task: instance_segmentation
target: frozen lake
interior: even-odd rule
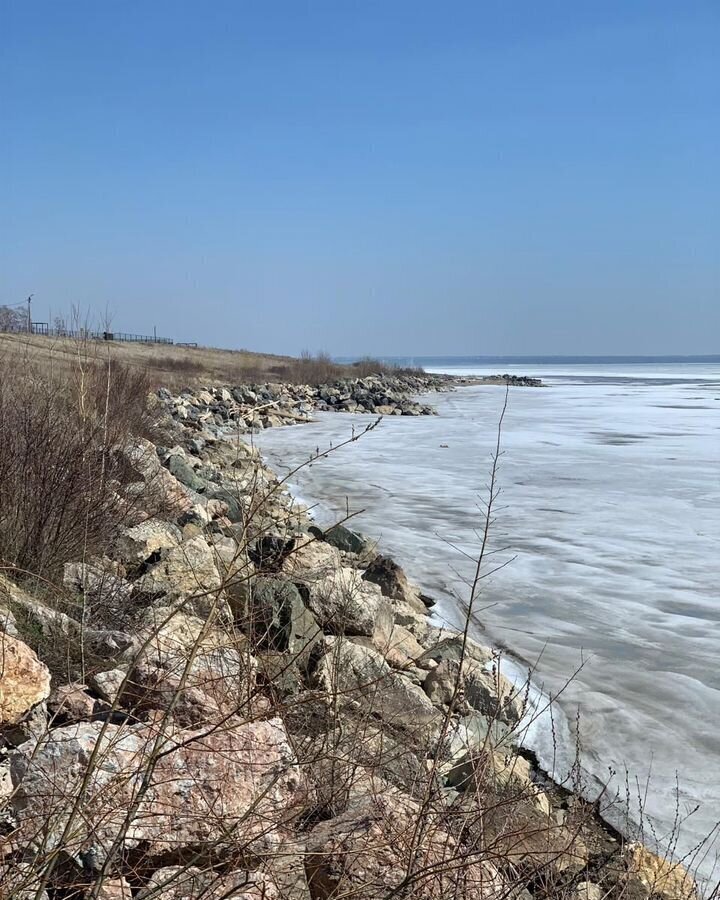
[[[603,781],[615,770],[614,784],[624,793],[625,772],[647,787],[646,809],[661,839],[672,830],[678,800],[682,824],[678,852],[684,854],[713,829],[720,815],[720,364],[491,366],[487,372],[508,371],[543,377],[548,389],[510,389],[499,478],[502,490],[492,546],[509,549],[496,560],[515,559],[484,583],[479,608],[487,639],[506,645],[518,661],[536,667],[536,681],[551,693],[559,690],[582,662],[582,667],[559,701],[570,723],[580,708],[584,767]],[[402,563],[416,582],[440,600],[440,616],[457,623],[472,565],[464,555],[478,552],[479,499],[484,497],[504,389],[488,385],[430,397],[439,417],[390,417],[364,438],[303,470],[292,484],[305,503],[319,503],[318,518],[362,508],[355,523]],[[309,426],[269,430],[256,440],[280,473],[315,451],[338,443],[373,418],[327,413]],[[547,734],[536,733],[533,743],[545,767],[553,770],[552,745]],[[712,870],[717,845],[698,862],[707,876]],[[559,776],[568,756],[554,761]]]

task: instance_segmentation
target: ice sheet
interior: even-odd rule
[[[548,390],[511,388],[500,470],[501,495],[492,534],[498,562],[515,556],[514,561],[484,583],[478,608],[489,638],[509,648],[520,666],[534,665],[536,683],[551,693],[559,690],[580,664],[580,671],[562,693],[560,704],[572,724],[579,706],[585,767],[603,782],[614,769],[613,785],[624,793],[625,769],[642,783],[651,774],[646,807],[661,837],[672,829],[676,811],[675,782],[679,777],[681,816],[700,806],[683,824],[678,849],[687,853],[720,820],[720,391],[717,368],[665,365],[636,372],[630,383],[625,368],[594,366],[592,372],[543,371],[539,366],[529,373],[551,378]],[[390,417],[366,437],[302,471],[295,481],[305,499],[319,502],[327,517],[346,508],[361,510],[356,525],[381,541],[427,591],[440,597],[440,615],[458,623],[472,567],[463,554],[478,551],[479,499],[484,497],[503,389],[488,385],[430,397],[440,414],[437,418]],[[338,443],[370,417],[327,414],[308,426],[269,430],[257,439],[280,471],[320,447]],[[571,746],[556,758],[548,729],[535,728],[532,739],[545,767],[562,769],[571,759]],[[706,858],[702,869],[709,875],[714,859]]]

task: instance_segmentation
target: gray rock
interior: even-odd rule
[[[340,550],[353,553],[360,555],[370,550],[372,543],[361,535],[349,529],[343,525],[337,525],[325,531],[313,526],[309,530],[312,535],[330,544]]]
[[[257,578],[252,582],[251,597],[250,621],[256,638],[269,649],[289,652],[294,655],[300,655],[306,663],[314,644],[323,636],[314,614],[307,609],[295,584],[277,578]]]
[[[98,565],[76,562],[64,564],[63,584],[70,590],[82,595],[85,621],[101,623],[122,622],[131,610],[133,587],[129,581]]]
[[[368,566],[362,578],[379,586],[384,596],[394,600],[403,602],[419,613],[425,613],[427,608],[421,597],[417,588],[411,586],[403,569],[391,558],[381,555],[377,555]]]
[[[437,755],[441,761],[439,771],[443,773],[452,773],[448,783],[456,785],[466,782],[471,773],[471,769],[463,770],[468,760],[476,757],[478,753],[485,750],[490,751],[498,747],[510,744],[508,727],[502,723],[492,720],[474,711],[469,714],[453,720],[449,726],[443,745],[437,748]]]
[[[390,724],[407,729],[438,727],[441,717],[423,691],[402,675],[392,669],[377,651],[344,638],[325,637],[326,651],[319,661],[313,677],[319,687],[327,692],[328,698],[340,706],[350,706],[363,709]]]
[[[241,523],[244,519],[243,510],[238,498],[238,491],[234,492],[224,487],[212,487],[207,490],[206,495],[209,498],[219,500],[225,503],[228,506],[227,517],[232,523]]]
[[[137,637],[123,631],[108,629],[96,629],[88,628],[83,631],[85,652],[88,662],[95,665],[104,665],[108,663],[127,661],[133,656],[137,647]]]
[[[504,723],[515,725],[519,722],[523,715],[522,700],[509,680],[498,671],[487,671],[478,663],[471,661],[464,665],[465,698],[469,705],[485,715]]]
[[[123,684],[127,675],[126,671],[120,668],[93,673],[89,676],[88,681],[91,688],[101,699],[114,706],[118,698]]]
[[[206,488],[206,482],[195,474],[194,470],[184,458],[179,454],[173,454],[167,460],[166,465],[171,474],[187,487],[199,493],[203,493]]]
[[[34,739],[39,739],[48,729],[48,713],[45,701],[34,706],[13,724],[7,724],[0,726],[0,744],[6,747],[19,747]]]
[[[136,565],[144,563],[152,556],[163,550],[167,550],[178,545],[182,539],[182,533],[177,526],[157,519],[151,519],[126,529],[116,540],[116,553],[126,562],[130,565]],[[197,514],[188,512],[188,516]]]
[[[0,632],[2,632],[16,638],[19,637],[15,617],[11,609],[6,604],[0,604]]]
[[[211,869],[205,870],[192,866],[166,866],[155,871],[148,882],[137,895],[137,900],[266,900],[279,900],[273,880],[268,876],[260,872],[235,871],[231,872],[219,872]]]
[[[443,829],[413,798],[370,777],[368,785],[353,798],[341,814],[313,826],[307,837],[306,868],[312,896],[317,898],[346,897],[365,898],[403,896],[417,900],[436,900],[440,898],[462,898],[466,900],[498,900],[506,895],[502,877],[481,854],[468,854],[457,864],[463,852],[452,835]],[[407,838],[408,834],[417,836],[417,844],[413,844],[427,876],[413,879],[412,887],[407,891]],[[426,821],[428,827],[417,829],[418,821]]]
[[[378,587],[364,580],[356,569],[340,567],[309,585],[308,605],[324,629],[333,633],[372,637],[380,643],[386,643],[390,640],[393,624],[393,616],[391,604],[382,595]]]
[[[33,636],[33,645],[42,645],[45,651],[50,651],[58,658],[70,657],[79,659],[81,647],[85,663],[90,666],[101,666],[122,661],[132,655],[136,642],[132,635],[120,630],[90,627],[83,628],[79,621],[55,609],[49,607],[22,591],[13,587],[10,600],[22,632]]]
[[[39,888],[37,872],[37,863],[34,861],[18,860],[9,855],[4,859],[0,861],[0,882],[3,892],[2,896],[16,900],[48,900],[48,893],[45,889],[38,893]],[[11,830],[12,825],[6,821],[5,813],[3,813],[2,824]]]
[[[86,685],[78,682],[58,686],[53,689],[47,703],[48,711],[53,718],[67,724],[91,719],[95,709],[95,700],[87,692]]]
[[[150,566],[145,574],[135,582],[136,590],[152,595],[165,595],[176,598],[186,598],[195,596],[212,604],[212,593],[221,589],[222,581],[215,562],[214,554],[203,537],[196,536],[163,552],[161,560]]]
[[[463,640],[461,634],[453,634],[439,640],[427,650],[419,661],[420,666],[423,662],[432,661],[439,663],[445,660],[459,661],[464,652],[465,659],[470,659],[484,665],[491,661],[493,655],[491,650],[480,645],[468,638],[463,651]]]
[[[426,675],[423,686],[428,696],[435,705],[441,706],[449,704],[454,697],[456,702],[464,701],[474,709],[493,720],[512,725],[517,724],[522,716],[521,703],[511,683],[498,671],[488,672],[478,663],[468,657],[464,662],[461,670],[460,663],[452,659],[444,659]]]

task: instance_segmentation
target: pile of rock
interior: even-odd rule
[[[3,897],[193,900],[376,898],[391,895],[436,900],[450,896],[477,900],[621,897],[670,900],[695,898],[695,886],[682,869],[618,838],[587,804],[550,783],[519,748],[526,720],[526,691],[501,675],[497,653],[438,625],[430,615],[433,602],[410,583],[400,567],[344,525],[318,530],[249,446],[217,437],[214,419],[189,419],[171,449],[140,442],[125,451],[135,478],[158,485],[175,500],[172,516],[142,520],[122,531],[108,556],[67,563],[62,612],[57,598],[37,599],[3,576],[0,580],[0,881]]]
[[[450,381],[446,376],[430,375],[391,375],[385,374],[356,379],[345,379],[332,385],[323,385],[315,389],[315,408],[322,410],[368,413],[379,415],[429,415],[435,413],[431,406],[420,404],[412,400],[412,396],[438,390],[447,390]]]
[[[445,376],[423,375],[378,375],[354,379],[343,379],[334,383],[315,386],[278,383],[232,387],[215,386],[196,391],[186,390],[175,396],[165,389],[159,390],[159,396],[175,420],[189,427],[204,428],[232,425],[241,429],[251,430],[310,421],[313,410],[411,416],[434,414],[432,407],[415,401],[412,396],[434,390],[447,389],[448,380]]]
[[[311,421],[313,410],[370,414],[378,416],[415,416],[436,414],[432,406],[418,402],[414,397],[430,392],[452,390],[454,386],[488,384],[534,387],[543,385],[540,379],[514,375],[476,376],[457,376],[434,374],[403,374],[372,375],[360,378],[345,378],[332,383],[315,386],[287,383],[270,383],[236,386],[211,386],[197,390],[186,389],[176,396],[166,389],[160,389],[158,396],[174,420],[189,428],[219,430],[229,428],[241,432]]]
[[[483,376],[482,383],[507,385],[521,387],[540,387],[544,384],[541,379],[528,376],[522,376],[507,373],[490,376]]]

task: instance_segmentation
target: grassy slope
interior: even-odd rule
[[[144,369],[155,383],[175,387],[194,383],[215,381],[229,383],[281,380],[297,367],[299,361],[291,357],[250,352],[245,350],[225,350],[213,348],[189,348],[172,345],[153,345],[91,341],[82,345],[72,339],[0,333],[0,358],[19,363],[26,357],[38,363],[67,369],[79,356],[91,355],[105,360],[110,352],[113,360],[124,365]]]

